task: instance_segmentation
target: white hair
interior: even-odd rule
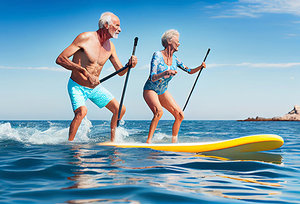
[[[171,30],[168,30],[162,35],[161,40],[163,47],[165,47],[166,48],[168,44],[168,40],[171,40],[173,37],[178,36],[179,38],[179,33],[178,31],[174,29],[169,29]]]
[[[99,28],[103,28],[106,23],[109,25],[113,24],[112,23],[112,21],[111,16],[114,15],[112,12],[105,12],[103,13],[102,13],[98,23]]]

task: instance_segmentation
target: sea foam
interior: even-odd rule
[[[0,124],[0,141],[6,140],[10,140],[17,141],[22,143],[31,144],[63,144],[67,142],[68,136],[69,128],[63,128],[58,126],[54,123],[49,123],[49,128],[45,130],[41,130],[38,126],[28,127],[12,127],[11,122],[8,122]],[[93,124],[86,118],[84,118],[77,132],[76,136],[74,140],[75,143],[89,142],[88,134]]]

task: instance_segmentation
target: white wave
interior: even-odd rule
[[[127,129],[127,130],[130,135],[134,135],[139,133],[144,132],[144,130],[136,129],[132,128],[134,129]]]
[[[8,121],[7,123],[1,124],[0,125],[0,140],[6,140],[11,139],[17,141],[21,141],[21,136],[19,131],[14,129],[12,129],[11,125]]]
[[[130,142],[134,142],[136,141],[132,138],[131,138],[128,130],[122,127],[118,127],[116,128],[115,137],[115,142],[119,143]]]
[[[115,133],[115,142],[119,143],[123,143],[125,140],[125,138],[129,136],[129,134],[127,130],[125,128],[121,127],[117,127]]]
[[[120,143],[129,142],[136,143],[137,141],[133,140],[135,139],[130,136],[131,135],[133,135],[139,132],[141,130],[135,129],[127,129],[121,126],[124,126],[125,122],[124,120],[120,120],[120,123],[118,124],[122,125],[116,128],[115,137],[115,141],[116,143]]]
[[[154,143],[158,143],[171,142],[172,138],[172,136],[170,135],[168,135],[164,133],[158,132],[159,133],[155,133],[153,136],[152,142]]]
[[[64,128],[58,127],[53,123],[49,123],[50,127],[46,130],[40,130],[34,127],[29,128],[27,127],[23,127],[13,128],[9,122],[0,124],[0,140],[11,140],[20,142],[28,144],[62,144],[68,142],[68,136],[69,128]],[[86,118],[84,118],[77,132],[74,142],[89,142],[88,134],[92,126],[91,122]]]

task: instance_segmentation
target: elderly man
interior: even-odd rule
[[[57,58],[56,63],[67,69],[72,71],[68,84],[68,90],[72,105],[75,115],[73,120],[71,123],[69,131],[69,141],[73,140],[80,125],[82,120],[87,115],[87,110],[85,102],[88,98],[100,108],[105,107],[112,112],[111,125],[111,141],[113,142],[115,138],[115,129],[117,125],[119,105],[118,101],[114,98],[112,94],[101,85],[99,80],[99,76],[105,63],[109,59],[117,71],[123,67],[116,53],[115,45],[108,39],[118,37],[118,35],[121,31],[119,18],[111,12],[106,12],[101,15],[99,22],[99,30],[92,32],[84,32],[77,36],[70,46],[65,49]],[[135,67],[137,63],[137,59],[135,56],[131,56],[128,63],[131,67]],[[122,118],[125,112],[125,107],[123,106],[120,117]],[[127,68],[123,71],[117,74],[121,76],[127,72]],[[73,57],[72,61],[68,58]]]

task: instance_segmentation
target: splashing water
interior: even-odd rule
[[[117,127],[116,129],[115,138],[115,142],[118,143],[130,142],[131,143],[135,143],[137,142],[133,139],[135,138],[130,137],[128,130],[122,127]]]
[[[41,130],[41,128],[37,126],[29,127],[12,127],[11,122],[7,122],[0,125],[0,140],[11,140],[16,141],[27,144],[63,144],[67,142],[68,136],[69,128],[62,128],[58,126],[54,123],[48,122],[49,126],[46,130]],[[88,134],[93,124],[86,118],[84,118],[77,132],[74,142],[89,142]]]
[[[89,120],[85,119],[79,129],[74,142],[68,142],[68,129],[71,121],[0,121],[0,157],[1,161],[0,182],[1,190],[0,203],[106,203],[155,203],[162,204],[174,200],[180,203],[280,203],[288,204],[299,203],[299,189],[300,165],[299,148],[300,126],[294,122],[283,122],[279,125],[272,122],[205,121],[183,121],[178,138],[180,142],[202,142],[210,140],[232,139],[237,137],[255,134],[259,132],[269,132],[283,136],[286,142],[281,148],[267,152],[247,154],[220,155],[181,153],[136,148],[128,149],[106,146],[98,146],[95,142],[104,142],[110,139],[110,120],[92,120],[92,126]],[[116,139],[130,140],[145,143],[151,121],[126,121],[125,125],[120,128]],[[170,143],[172,138],[171,127],[174,121],[160,121],[153,137],[152,143]],[[59,196],[51,196],[54,192]]]
[[[120,143],[121,143],[125,142],[125,138],[128,138],[129,137],[129,133],[128,132],[125,128],[121,127],[117,127],[115,133],[115,142]]]
[[[21,132],[22,134],[21,130],[20,133],[18,130],[12,129],[11,125],[8,121],[7,123],[1,124],[0,125],[0,139],[3,140],[9,140],[9,139],[17,141],[21,141]]]
[[[168,134],[157,132],[159,133],[155,133],[153,136],[152,142],[155,143],[170,143],[172,138],[172,136],[170,135],[166,135]]]
[[[66,137],[68,133],[68,129],[60,129],[58,130],[56,126],[51,125],[48,129],[44,131],[40,130],[36,127],[13,127],[12,128],[11,123],[7,122],[8,123],[0,124],[0,139],[3,140],[10,140],[17,141],[22,143],[39,144],[53,144],[62,143],[66,141]]]

